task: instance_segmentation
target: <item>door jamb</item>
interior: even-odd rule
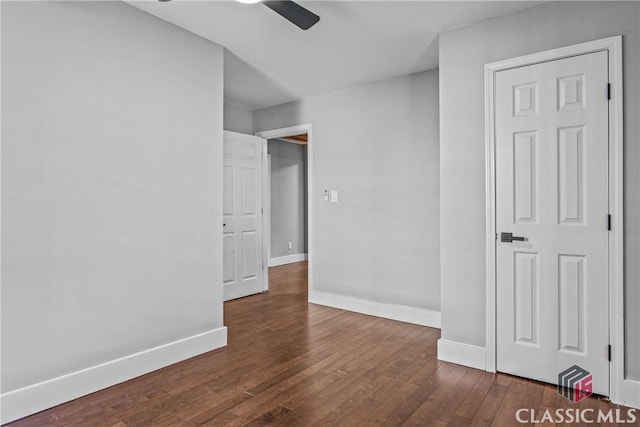
[[[313,136],[311,123],[257,132],[254,134],[257,136],[263,138],[262,153],[263,151],[263,209],[268,208],[265,204],[265,193],[267,189],[265,186],[269,179],[265,165],[267,161],[267,144],[269,139],[286,137],[296,134],[307,133],[307,174],[306,178],[307,182],[307,227],[306,234],[307,232],[308,290],[312,289],[312,251],[313,241],[312,237],[313,223],[312,207],[313,183],[312,179],[313,163]],[[265,267],[263,270],[263,278],[264,290],[268,290],[268,259],[265,258],[270,251],[266,249],[266,245],[270,245],[271,236],[269,231],[268,239],[263,239],[263,263]],[[270,231],[270,224],[264,224],[265,219],[270,218],[270,215],[263,215],[263,229],[268,226]]]
[[[612,229],[609,234],[609,332],[612,355],[609,367],[609,381],[610,400],[615,403],[623,403],[624,362],[624,307],[623,284],[623,89],[622,66],[622,35],[602,39],[496,62],[485,65],[485,150],[486,172],[486,341],[487,345],[486,370],[490,372],[496,372],[496,257],[495,176],[495,80],[497,72],[533,64],[601,51],[607,51],[609,62],[609,82],[612,86],[611,98],[609,102],[609,212],[612,218]]]

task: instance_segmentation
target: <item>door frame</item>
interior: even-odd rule
[[[307,185],[307,204],[306,208],[307,216],[307,223],[306,234],[307,238],[308,282],[308,289],[312,289],[312,249],[313,243],[312,234],[313,214],[312,216],[313,183],[312,179],[313,163],[313,138],[312,125],[308,123],[299,125],[257,132],[254,135],[263,138],[262,153],[263,151],[263,209],[266,213],[263,217],[263,261],[265,266],[268,266],[269,259],[266,258],[270,252],[271,233],[270,224],[266,224],[266,220],[270,220],[271,215],[270,210],[270,199],[267,205],[265,201],[270,192],[267,160],[267,145],[269,139],[286,137],[307,132],[307,157],[306,161],[307,171],[306,177]],[[263,276],[264,290],[268,290],[269,286],[268,275],[268,267],[263,270]],[[267,233],[264,232],[265,228],[269,230]]]
[[[624,363],[624,305],[623,282],[623,89],[622,66],[622,35],[602,39],[486,64],[485,69],[485,148],[486,174],[486,324],[486,371],[496,372],[496,317],[497,313],[496,298],[497,294],[496,269],[496,241],[495,146],[495,80],[497,72],[539,63],[557,60],[569,57],[602,51],[608,52],[609,81],[611,85],[611,98],[609,103],[609,212],[612,218],[612,229],[609,234],[609,332],[612,355],[609,367],[609,382],[610,400],[616,403],[622,403],[623,397]],[[603,96],[607,95],[604,87]]]

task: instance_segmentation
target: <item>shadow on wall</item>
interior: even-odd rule
[[[276,100],[275,104],[282,104],[296,99],[295,95],[285,86],[277,82],[227,49],[224,49],[224,96],[225,102],[236,105],[248,110],[253,110],[265,105],[274,104],[273,100]],[[252,100],[251,104],[247,104],[246,100]],[[235,88],[231,92],[229,88]]]

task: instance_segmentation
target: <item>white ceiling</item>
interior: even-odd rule
[[[321,17],[320,23],[304,32],[261,4],[246,5],[233,1],[202,1],[174,0],[170,2],[124,0],[136,7],[221,45],[225,47],[225,102],[250,111],[354,85],[435,68],[438,66],[438,36],[439,32],[537,5],[544,1],[299,1],[299,3]]]

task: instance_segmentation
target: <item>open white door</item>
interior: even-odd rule
[[[608,52],[601,51],[497,72],[495,81],[496,195],[496,263],[497,301],[496,333],[497,371],[557,384],[558,374],[576,364],[593,375],[593,393],[609,395],[608,226],[609,173],[608,168]]]
[[[263,241],[262,216],[262,138],[233,132],[224,131],[223,201],[223,277],[225,301],[263,292]]]

